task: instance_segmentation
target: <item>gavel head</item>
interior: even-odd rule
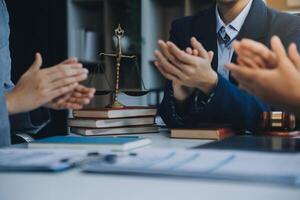
[[[287,113],[283,112],[263,112],[261,116],[261,127],[260,127],[262,131],[291,131],[295,129],[296,125],[296,118],[294,114]]]

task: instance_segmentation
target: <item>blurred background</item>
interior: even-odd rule
[[[89,107],[103,107],[111,101],[112,95],[103,91],[111,91],[115,81],[115,62],[111,59],[102,59],[97,55],[101,52],[112,53],[115,49],[114,30],[120,23],[126,32],[122,42],[124,54],[137,55],[137,61],[123,60],[121,70],[121,90],[146,90],[151,92],[141,97],[120,96],[121,100],[128,104],[147,105],[158,105],[163,95],[164,80],[153,66],[153,52],[157,47],[157,39],[167,40],[171,23],[174,19],[196,13],[213,5],[213,0],[28,0],[24,1],[16,0],[6,0],[10,15],[11,35],[10,39],[12,62],[12,76],[15,83],[31,64],[33,60],[35,52],[41,52],[43,56],[44,66],[51,66],[69,57],[74,56],[78,57],[91,72],[90,79],[84,83],[97,88],[99,94]],[[66,120],[68,116],[68,111],[52,111],[52,122],[37,136],[39,137],[67,134]],[[295,13],[299,10],[300,0],[268,0],[267,3],[272,7],[285,11]],[[139,77],[143,80],[143,85]]]

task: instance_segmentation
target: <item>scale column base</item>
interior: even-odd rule
[[[108,106],[110,108],[124,108],[125,106],[121,103],[118,101],[116,100],[113,102],[114,103]]]

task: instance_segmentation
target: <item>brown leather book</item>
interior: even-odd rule
[[[154,125],[147,125],[143,126],[136,126],[126,127],[106,128],[88,128],[72,127],[71,129],[71,133],[73,133],[85,136],[98,136],[117,135],[137,134],[150,133],[155,133],[159,132],[158,127]]]
[[[228,137],[232,136],[236,133],[235,132],[233,129],[226,127],[228,128],[208,128],[188,129],[171,129],[171,138],[191,139],[202,139],[217,140],[221,140]]]
[[[106,119],[86,118],[76,118],[68,119],[68,126],[73,127],[77,127],[96,128],[112,128],[116,127],[133,126],[150,125],[154,124],[154,117],[149,116],[151,117],[144,117],[130,118],[126,118]]]
[[[76,118],[100,118],[105,119],[110,118],[108,119],[117,118],[137,117],[151,116],[155,116],[158,110],[154,107],[125,107],[123,108],[108,108],[96,109],[92,109],[74,110],[72,115]]]

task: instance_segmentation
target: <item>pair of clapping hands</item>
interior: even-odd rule
[[[271,40],[271,49],[269,49],[265,46],[257,42],[247,39],[242,40],[239,42],[234,42],[233,46],[238,55],[237,64],[228,64],[227,67],[235,78],[239,83],[241,88],[257,96],[272,105],[287,111],[300,113],[300,91],[299,87],[300,83],[300,57],[295,43],[290,44],[287,53],[281,41],[277,36],[273,36]]]
[[[267,102],[282,109],[295,112],[295,109],[299,110],[300,92],[299,86],[300,84],[300,57],[295,44],[290,45],[287,53],[282,43],[278,37],[274,36],[271,40],[271,50],[262,44],[248,39],[244,39],[240,41],[234,41],[233,46],[238,56],[237,64],[232,63],[225,65],[239,83],[240,88],[249,92],[257,96]],[[161,51],[155,51],[156,60],[155,65],[164,77],[172,81],[173,85],[174,93],[175,98],[179,101],[184,101],[193,93],[196,88],[207,94],[216,86],[218,79],[216,72],[212,69],[211,64],[213,56],[213,52],[207,52],[195,38],[191,38],[191,48],[187,48],[186,51],[182,51],[171,42],[158,41]]]
[[[66,109],[81,109],[84,105],[89,104],[91,99],[94,97],[95,89],[93,88],[88,88],[78,83],[88,78],[88,70],[83,68],[82,64],[75,58],[68,59],[50,68],[41,69],[42,63],[42,57],[38,52],[35,57],[35,60],[31,67],[24,73],[16,85],[14,89],[6,94],[7,109],[10,114],[15,114],[30,111],[42,106],[57,110]]]
[[[180,102],[183,102],[191,96],[196,89],[200,90],[206,94],[208,94],[213,90],[217,83],[218,79],[217,73],[212,69],[211,64],[214,54],[213,52],[207,52],[201,44],[193,37],[191,40],[191,48],[188,48],[184,51],[179,49],[174,43],[170,42],[165,42],[160,40],[158,43],[161,51],[155,51],[156,62],[154,63],[162,75],[167,79],[172,81],[175,99]]]

